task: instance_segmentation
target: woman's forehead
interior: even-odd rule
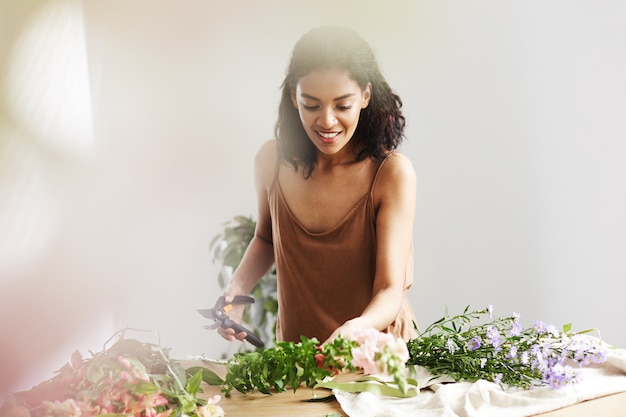
[[[335,69],[322,69],[312,71],[301,77],[296,84],[296,93],[299,95],[305,95],[317,97],[316,94],[332,94],[334,99],[344,94],[355,93],[361,91],[358,85],[347,70]]]

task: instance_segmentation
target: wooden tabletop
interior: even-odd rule
[[[268,416],[277,417],[322,417],[331,415],[340,416],[346,416],[336,399],[329,402],[310,402],[306,400],[330,396],[331,392],[325,389],[314,390],[310,388],[300,387],[295,393],[291,390],[270,395],[257,392],[242,394],[236,391],[231,392],[231,397],[227,398],[221,392],[221,386],[213,386],[203,385],[202,397],[207,398],[217,394],[223,396],[218,405],[222,407],[226,417]],[[624,417],[626,413],[626,392],[599,398],[542,414],[541,417]],[[181,361],[184,367],[201,366],[211,369],[223,378],[225,374],[225,367],[201,361]]]

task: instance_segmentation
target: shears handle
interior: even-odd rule
[[[257,337],[253,332],[247,329],[238,323],[229,318],[225,318],[220,327],[225,328],[231,328],[237,333],[245,332],[246,334],[245,340],[246,340],[255,346],[261,348],[264,346],[264,342]]]

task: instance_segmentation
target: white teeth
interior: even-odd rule
[[[318,132],[318,134],[324,138],[329,139],[333,138],[333,137],[337,136],[338,133],[330,133]]]

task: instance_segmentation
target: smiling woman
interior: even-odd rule
[[[395,149],[402,141],[405,121],[401,111],[402,102],[385,81],[368,43],[353,31],[342,27],[319,27],[305,34],[295,46],[283,85],[275,140],[265,143],[258,152],[256,162],[258,205],[258,218],[255,235],[225,292],[227,298],[248,293],[272,264],[276,263],[278,296],[278,313],[276,336],[277,341],[298,341],[303,336],[329,342],[340,335],[347,336],[357,331],[374,328],[408,340],[414,335],[414,314],[405,294],[412,284],[412,228],[415,209],[416,182],[415,173],[409,160]],[[221,335],[230,340],[243,339],[246,333],[237,333],[232,329],[219,329]],[[240,307],[230,316],[240,321],[242,312]]]

